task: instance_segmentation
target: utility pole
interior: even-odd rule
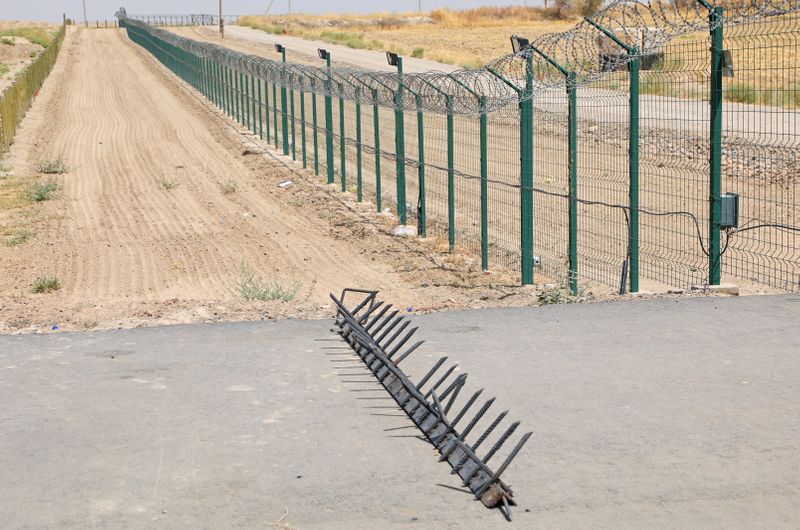
[[[292,13],[292,4],[291,0],[288,0],[288,14],[291,15]]]
[[[219,27],[220,35],[221,39],[224,39],[224,29],[223,8],[223,0],[219,0]]]
[[[85,26],[86,27],[88,28],[88,21],[86,7],[86,0],[83,0],[83,10]]]
[[[418,11],[421,15],[422,13],[422,0],[418,0]]]

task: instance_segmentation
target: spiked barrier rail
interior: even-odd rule
[[[330,295],[337,306],[336,330],[372,372],[401,408],[440,453],[440,461],[447,461],[452,468],[452,474],[458,474],[473,494],[488,508],[497,508],[511,521],[511,506],[516,505],[511,487],[503,482],[500,477],[531,436],[530,432],[523,435],[499,467],[493,471],[487,464],[519,427],[519,422],[512,422],[482,459],[476,453],[509,412],[503,411],[472,444],[465,440],[492,405],[495,397],[486,401],[460,432],[456,429],[484,390],[475,391],[461,407],[453,419],[447,418],[467,380],[467,373],[451,377],[457,365],[449,367],[427,390],[423,390],[447,361],[447,357],[441,357],[417,384],[413,383],[398,365],[425,342],[420,340],[403,350],[418,329],[414,327],[406,331],[411,322],[397,310],[392,311],[392,305],[377,299],[378,291],[345,289],[340,298]],[[345,300],[348,294],[363,295],[361,301],[350,310]]]

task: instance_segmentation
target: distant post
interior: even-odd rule
[[[224,28],[223,7],[223,0],[219,0],[219,30],[221,39],[224,39]]]

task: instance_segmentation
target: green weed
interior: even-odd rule
[[[565,282],[559,284],[547,285],[542,286],[539,291],[537,297],[540,305],[565,304],[577,303],[581,297],[580,291],[576,294],[572,294],[569,285]]]
[[[62,153],[54,159],[46,160],[41,162],[38,167],[38,172],[45,174],[63,174],[69,172],[69,168],[64,159],[64,155]]]
[[[221,189],[222,193],[226,195],[231,194],[237,191],[237,183],[230,179],[220,184]]]
[[[175,189],[180,185],[177,181],[173,179],[173,180],[168,179],[162,176],[158,181],[159,186],[166,191],[170,191]]]
[[[8,37],[1,37],[0,42],[4,45],[11,46],[15,46],[16,42],[14,38]]]
[[[34,202],[41,202],[53,199],[55,197],[59,187],[57,182],[53,180],[49,180],[47,181],[33,184],[29,192],[30,199]]]
[[[258,276],[242,262],[237,289],[238,293],[245,301],[282,301],[287,302],[293,300],[297,295],[300,290],[301,286],[300,282],[293,280],[289,283],[285,283],[279,278],[264,279]]]
[[[422,58],[424,55],[424,49],[420,47],[416,48],[414,48],[411,55],[415,58]]]
[[[31,234],[28,230],[24,230],[13,236],[5,242],[6,246],[11,247],[21,245],[27,242],[31,238]]]
[[[55,277],[42,276],[36,279],[32,286],[32,292],[36,294],[48,293],[53,292],[61,288],[61,283],[59,279]]]

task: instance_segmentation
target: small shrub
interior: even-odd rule
[[[58,189],[58,183],[50,179],[49,181],[37,183],[33,185],[30,191],[30,199],[34,202],[43,202],[54,198]]]
[[[580,293],[573,295],[567,283],[560,283],[562,284],[548,285],[544,285],[538,293],[537,297],[540,305],[565,304],[576,303],[580,298]]]
[[[55,277],[42,276],[36,279],[32,286],[32,292],[36,294],[48,293],[53,292],[61,288],[61,283],[59,279]]]
[[[175,180],[170,180],[162,176],[158,181],[161,188],[167,191],[175,190],[180,184]]]
[[[25,243],[30,239],[31,235],[29,231],[25,230],[13,236],[8,240],[6,242],[6,246],[11,247],[21,245]]]
[[[237,183],[230,179],[220,184],[222,193],[226,195],[234,193],[237,189]]]
[[[294,280],[289,284],[284,284],[279,278],[264,279],[254,273],[243,263],[241,266],[240,276],[237,288],[239,294],[245,301],[282,301],[287,302],[293,300],[297,295],[300,290],[301,286],[300,282]]]
[[[40,163],[38,167],[38,172],[45,174],[63,174],[68,172],[69,168],[64,159],[63,153],[54,159],[46,160]]]
[[[0,63],[0,75],[7,74],[5,73],[9,72],[10,68],[7,64],[3,63]]]
[[[422,58],[424,55],[424,49],[419,47],[418,48],[414,48],[412,52],[412,57],[417,58]]]
[[[16,42],[14,38],[8,37],[3,37],[0,41],[3,45],[11,46],[15,46]]]

